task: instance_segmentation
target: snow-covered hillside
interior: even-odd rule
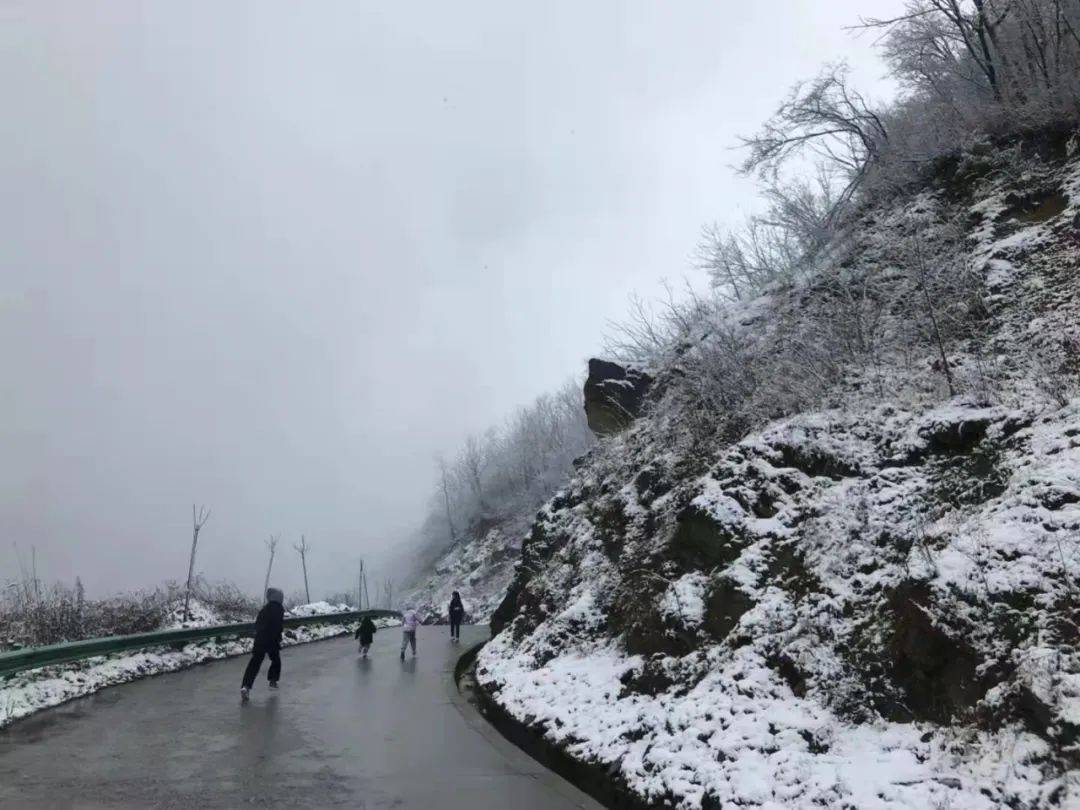
[[[479,686],[507,713],[578,760],[610,775],[640,806],[812,808],[972,808],[1080,806],[1080,401],[1080,161],[1025,162],[1023,172],[985,158],[976,176],[956,170],[925,190],[862,212],[821,275],[733,308],[724,330],[709,329],[655,373],[663,388],[653,413],[592,451],[571,484],[543,509],[531,531],[507,598],[495,615],[496,636],[476,661]],[[821,360],[806,348],[848,334],[854,318],[865,318],[879,340],[812,404],[760,422],[731,440],[701,441],[686,381],[689,363],[735,336],[752,366],[755,415],[806,398],[787,383]],[[951,339],[909,340],[910,298],[946,260],[964,283],[918,305],[960,324]],[[873,293],[849,306],[854,282]]]
[[[438,560],[432,570],[415,586],[401,596],[398,602],[402,607],[413,607],[419,611],[425,623],[445,623],[449,620],[447,610],[453,591],[459,591],[466,609],[466,623],[481,624],[489,622],[494,610],[504,598],[511,581],[527,528],[525,521],[518,518],[488,529],[475,539],[471,538],[450,550]]]

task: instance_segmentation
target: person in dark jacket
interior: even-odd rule
[[[359,652],[363,658],[367,658],[369,649],[373,642],[373,638],[376,632],[376,626],[370,617],[365,616],[361,622],[356,632],[354,637],[359,640]]]
[[[257,615],[252,654],[244,673],[241,692],[242,700],[246,701],[265,657],[270,657],[270,665],[268,673],[269,688],[277,689],[281,671],[280,648],[284,618],[283,595],[281,590],[274,588],[268,588],[266,594],[267,602]]]
[[[460,642],[460,628],[464,617],[465,611],[459,592],[454,591],[450,602],[448,611],[449,615],[451,638],[452,642]]]

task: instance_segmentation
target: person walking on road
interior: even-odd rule
[[[367,658],[369,649],[373,642],[373,638],[376,632],[376,627],[370,616],[365,616],[361,622],[355,634],[355,638],[359,640],[359,653],[363,658]]]
[[[415,609],[409,608],[404,611],[402,629],[403,627],[402,641],[400,655],[400,660],[404,661],[406,646],[411,646],[413,657],[416,658],[416,634],[417,628],[420,622]]]
[[[465,611],[459,592],[454,591],[448,609],[450,626],[451,642],[460,642],[460,629],[464,617]]]
[[[252,654],[244,673],[241,691],[242,701],[247,701],[255,679],[261,667],[264,657],[269,656],[270,660],[268,675],[269,688],[277,689],[281,671],[280,648],[284,619],[283,592],[276,588],[268,588],[266,592],[266,603],[257,615]]]

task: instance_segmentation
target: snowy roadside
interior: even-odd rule
[[[713,571],[666,569],[655,594],[637,592],[632,598],[653,611],[655,628],[677,628],[689,648],[638,652],[608,630],[620,604],[610,598],[640,559],[656,559],[674,533],[631,527],[628,550],[612,561],[583,509],[571,500],[545,513],[542,536],[566,539],[551,555],[515,622],[486,645],[477,657],[477,684],[502,711],[542,740],[626,787],[639,801],[695,810],[744,804],[759,807],[951,808],[961,810],[1074,806],[1080,771],[1055,758],[1064,746],[1035,733],[1008,710],[1009,695],[1020,692],[1064,730],[1080,728],[1080,680],[1073,647],[1044,632],[1017,644],[1005,643],[983,601],[1019,593],[1038,594],[1019,614],[1052,629],[1055,605],[1068,603],[1070,580],[1057,572],[1076,571],[1080,557],[1080,398],[1065,406],[1038,413],[1021,409],[965,407],[952,402],[920,413],[893,408],[885,419],[862,413],[804,414],[750,435],[693,485],[685,499],[743,543],[730,561]],[[977,649],[982,670],[1008,672],[980,696],[977,706],[951,722],[916,716],[904,720],[863,711],[875,699],[843,656],[864,632],[893,644],[899,633],[890,603],[873,600],[915,572],[942,595],[929,604],[942,616],[950,609],[971,611],[960,642],[943,649]],[[964,425],[982,425],[981,450],[994,460],[994,479],[959,454],[936,461],[927,449],[934,438],[960,436]],[[959,492],[989,481],[1001,481],[994,494],[930,522],[917,507],[947,484]],[[858,472],[846,477],[809,476],[794,467],[773,467],[783,446],[793,459],[830,459]],[[892,557],[882,550],[875,527],[924,539]],[[799,575],[777,576],[775,561],[792,537],[799,544]],[[763,491],[775,493],[773,517],[759,517],[753,510]],[[627,513],[636,508],[635,491],[611,488]],[[976,711],[999,718],[992,726],[975,723]],[[921,635],[910,642],[922,651],[934,643]],[[895,464],[896,451],[924,460]],[[713,631],[718,614],[732,623]]]
[[[735,668],[713,656],[716,671],[682,694],[627,695],[622,677],[641,661],[625,654],[614,645],[584,645],[578,653],[563,655],[538,668],[527,655],[514,656],[509,632],[494,639],[479,655],[478,686],[512,719],[577,762],[611,779],[615,789],[623,788],[643,805],[696,808],[748,805],[776,810],[787,807],[923,808],[948,807],[957,810],[996,810],[1001,794],[1022,797],[1015,807],[1051,806],[1063,787],[1061,780],[1047,780],[1036,763],[1049,751],[1046,742],[1014,726],[991,733],[969,728],[936,728],[930,724],[877,722],[859,725],[845,722],[819,702],[794,696],[748,653]]]
[[[251,638],[236,637],[229,639],[210,639],[184,644],[178,647],[161,647],[90,658],[75,662],[31,670],[14,675],[0,685],[0,728],[40,710],[56,706],[73,699],[90,695],[106,687],[124,684],[143,677],[172,672],[201,663],[249,653],[251,649]],[[354,627],[350,624],[325,624],[285,628],[282,646],[287,647],[326,639],[350,633]],[[347,611],[347,606],[319,602],[295,607],[288,616],[314,616]],[[196,621],[189,622],[184,626],[212,626],[220,622],[208,610],[195,611]],[[398,621],[391,619],[377,619],[376,624],[380,627],[396,625]]]

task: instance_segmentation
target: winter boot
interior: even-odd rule
[[[249,698],[250,692],[249,688],[245,687],[241,687],[241,701],[244,703],[248,702]]]
[[[278,689],[278,682],[276,681],[269,681],[268,684],[269,688],[274,690]]]

